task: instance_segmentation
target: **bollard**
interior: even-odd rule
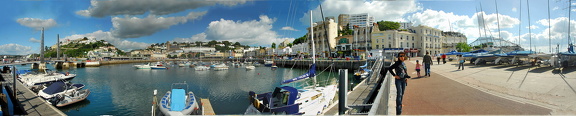
[[[338,95],[339,99],[339,115],[344,115],[347,110],[348,109],[346,105],[347,105],[347,91],[348,85],[347,87],[348,79],[348,69],[339,69],[339,81],[340,79],[339,86],[339,91]]]

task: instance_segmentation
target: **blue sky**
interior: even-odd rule
[[[336,17],[340,14],[346,14],[369,13],[378,21],[384,20],[406,22],[438,28],[445,31],[450,31],[450,24],[453,31],[464,33],[468,38],[469,43],[479,37],[478,28],[477,14],[484,14],[487,34],[481,36],[492,36],[499,37],[496,16],[496,5],[494,0],[407,0],[385,1],[373,0],[369,1],[361,0],[223,0],[214,1],[192,0],[46,0],[18,1],[14,0],[3,0],[0,5],[0,36],[0,54],[17,54],[21,55],[39,52],[40,28],[45,27],[45,46],[51,46],[56,44],[56,35],[59,34],[61,41],[71,40],[85,37],[108,41],[125,51],[136,49],[142,49],[151,44],[169,41],[189,42],[210,40],[239,42],[245,45],[258,46],[270,46],[271,42],[279,43],[287,39],[291,41],[306,34],[306,29],[309,25],[309,11],[313,10],[314,22],[321,20],[319,4],[322,4],[324,16],[332,16]],[[548,13],[547,0],[530,0],[530,24],[529,26],[526,0],[497,0],[500,23],[501,37],[516,42],[520,35],[520,44],[527,49],[529,45],[529,36],[528,27],[532,26],[532,45],[536,51],[548,52]],[[567,44],[568,0],[550,0],[550,7],[552,44],[560,44],[560,51],[565,51]],[[576,31],[576,23],[571,19],[572,25],[571,31]],[[478,10],[482,3],[482,11]]]

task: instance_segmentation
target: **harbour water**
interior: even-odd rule
[[[66,70],[58,70],[64,72],[76,73],[78,76],[70,82],[85,84],[85,89],[90,89],[91,95],[84,101],[66,107],[58,108],[68,115],[138,115],[136,116],[150,115],[153,94],[153,90],[157,89],[159,98],[169,90],[172,83],[187,82],[189,86],[189,90],[194,92],[197,98],[210,98],[215,114],[243,114],[249,104],[247,97],[249,91],[254,91],[260,93],[273,91],[274,87],[279,87],[282,80],[292,78],[304,74],[309,69],[302,69],[280,68],[273,70],[269,67],[258,67],[254,70],[247,70],[242,67],[238,68],[230,67],[229,70],[219,71],[196,71],[192,68],[187,67],[169,66],[168,70],[144,69],[136,69],[132,66],[137,64],[119,64],[115,65],[105,65],[98,67],[77,68]],[[317,69],[317,75],[318,84],[323,85],[330,82],[336,82],[337,72],[328,72],[335,69]],[[293,86],[302,87],[308,83],[312,84],[312,78],[308,80],[291,84]],[[29,65],[24,66],[18,66],[18,69],[30,69]],[[54,69],[50,64],[47,68]]]

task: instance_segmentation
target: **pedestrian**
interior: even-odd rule
[[[398,52],[398,60],[391,66],[387,69],[390,73],[390,74],[394,76],[395,80],[396,90],[397,88],[396,107],[396,115],[400,115],[402,112],[402,105],[403,95],[405,91],[405,88],[407,84],[407,79],[411,77],[406,73],[406,71],[405,67],[403,63],[405,59],[405,54],[404,52],[400,52],[399,54]]]
[[[447,55],[443,54],[442,55],[443,64],[447,63],[446,62],[446,56]]]
[[[437,63],[440,64],[440,58],[441,60],[440,54],[438,54],[436,55]]]
[[[417,73],[417,77],[418,77],[422,76],[420,74],[420,70],[421,68],[419,67],[423,66],[418,62],[420,61],[416,60],[416,64],[415,69]]]
[[[433,62],[430,55],[429,54],[431,53],[427,52],[426,51],[426,55],[423,57],[423,62],[425,70],[425,76],[431,77],[430,76],[430,66],[433,65]]]
[[[461,66],[463,71],[464,69],[464,65],[465,59],[461,56],[463,55],[458,55],[459,60],[459,64],[458,69],[459,71]]]

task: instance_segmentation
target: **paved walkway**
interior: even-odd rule
[[[404,109],[403,114],[410,115],[517,115],[523,115],[527,114],[532,115],[561,114],[576,114],[576,92],[573,88],[576,84],[576,76],[572,71],[565,69],[561,77],[559,71],[543,68],[536,68],[525,66],[507,66],[503,65],[475,66],[466,63],[466,70],[457,70],[457,62],[447,62],[449,63],[432,66],[432,77],[409,79],[407,88],[404,99]],[[416,59],[423,61],[419,58],[413,58],[406,63],[411,77],[416,77],[414,66]],[[424,73],[423,68],[421,73]]]

